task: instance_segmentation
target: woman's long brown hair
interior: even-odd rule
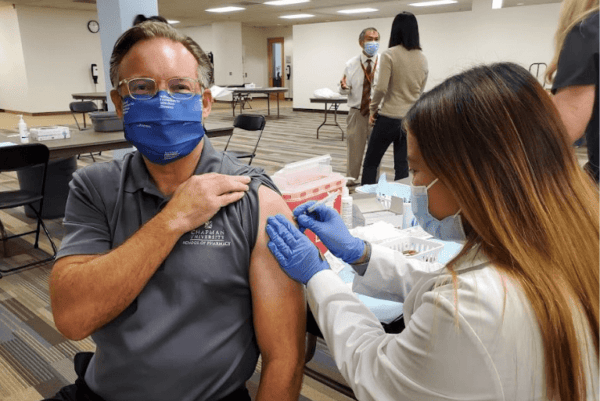
[[[543,341],[547,392],[549,399],[564,401],[584,400],[586,395],[585,365],[598,365],[599,345],[599,202],[598,187],[580,167],[568,142],[565,129],[550,98],[531,74],[517,64],[501,63],[477,67],[450,78],[423,96],[407,114],[404,124],[416,140],[424,160],[432,172],[449,188],[462,210],[462,215],[467,227],[467,242],[460,254],[447,265],[454,276],[453,264],[471,249],[479,248],[499,270],[519,283],[533,308]],[[591,335],[595,354],[585,338]],[[576,326],[591,330],[583,333]]]

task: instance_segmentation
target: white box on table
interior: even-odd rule
[[[353,196],[353,204],[356,205],[360,214],[357,219],[359,221],[363,221],[365,225],[369,225],[379,221],[387,222],[400,229],[404,228],[404,204],[402,198],[395,197],[391,197],[390,201],[386,205],[382,204],[375,194],[363,194],[355,193]]]
[[[68,127],[62,126],[53,126],[51,127],[47,127],[31,128],[30,131],[31,138],[35,140],[40,141],[56,139],[63,139],[70,138],[70,131]]]

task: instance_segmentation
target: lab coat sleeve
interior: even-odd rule
[[[425,274],[443,270],[443,265],[438,263],[429,263],[414,259],[407,258],[400,252],[376,244],[372,244],[372,252],[370,261],[363,276],[355,275],[352,289],[354,292],[366,295],[375,298],[399,302],[404,302],[406,296],[410,291],[418,280]]]
[[[318,273],[307,283],[308,301],[338,368],[360,401],[391,401],[474,400],[499,400],[504,398],[491,360],[488,353],[466,321],[459,316],[459,329],[455,324],[455,310],[451,301],[428,290],[422,297],[423,301],[413,315],[407,328],[399,334],[386,334],[378,320],[333,271],[327,270]]]

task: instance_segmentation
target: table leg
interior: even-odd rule
[[[328,108],[327,107],[327,102],[325,102],[325,114],[323,123],[317,128],[317,140],[319,137],[319,132],[320,128],[324,125],[326,125],[327,119]]]
[[[279,118],[279,93],[277,93],[277,117]]]
[[[342,134],[342,142],[344,139],[344,132],[342,128],[337,121],[337,110],[340,104],[334,101],[332,105],[332,106],[334,110],[334,123],[332,124],[327,124],[328,114],[328,102],[325,102],[325,114],[323,123],[317,128],[317,140],[319,137],[319,131],[321,127],[325,125],[336,126],[341,130]]]
[[[271,94],[267,93],[268,97],[267,95],[268,105],[268,114],[270,117],[270,95]]]
[[[337,121],[337,110],[339,106],[340,105],[336,103],[334,106],[334,120],[335,124],[339,127],[342,132],[342,142],[344,139],[344,132],[342,128]]]

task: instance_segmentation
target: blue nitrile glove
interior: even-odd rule
[[[352,263],[360,259],[364,252],[365,246],[362,240],[351,235],[338,212],[333,209],[323,205],[318,206],[310,215],[304,213],[315,201],[310,201],[299,206],[293,211],[301,230],[308,229],[314,232],[329,250],[334,255],[347,263]]]
[[[320,258],[319,252],[315,245],[283,216],[280,214],[269,218],[268,217],[266,230],[270,238],[268,246],[283,270],[293,279],[306,285],[309,280],[317,273],[322,270],[329,269],[328,263]]]

